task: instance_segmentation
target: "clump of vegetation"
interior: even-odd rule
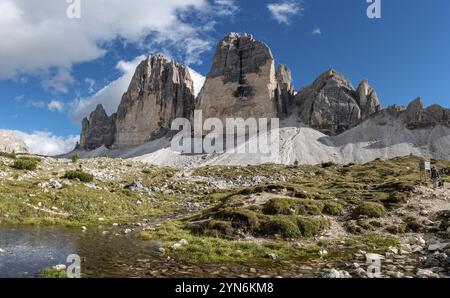
[[[325,162],[321,164],[322,168],[328,168],[332,167],[336,165],[334,162]]]
[[[225,208],[217,213],[215,216],[218,219],[230,221],[235,228],[242,228],[244,227],[250,229],[256,229],[259,225],[259,221],[258,217],[256,213],[250,210],[241,208]]]
[[[63,270],[59,270],[52,268],[46,268],[42,270],[42,271],[39,275],[40,278],[58,279],[61,278],[68,278],[67,273]]]
[[[77,153],[76,153],[72,155],[71,159],[72,163],[76,163],[79,159],[79,157]]]
[[[20,157],[20,158],[14,160],[13,168],[21,170],[27,170],[31,171],[36,170],[37,166],[40,161],[40,159],[39,158],[31,157]]]
[[[380,218],[384,216],[385,214],[385,210],[384,206],[378,203],[372,202],[363,202],[355,209],[352,216],[356,219],[360,217],[361,216],[365,216],[371,218]]]
[[[9,158],[12,159],[16,159],[16,154],[14,150],[12,153],[2,152],[0,152],[0,156],[3,157]]]
[[[344,210],[343,205],[335,201],[327,200],[329,201],[323,201],[304,199],[287,199],[281,198],[279,199],[272,199],[264,205],[263,209],[263,213],[269,215],[319,215],[323,214],[334,215],[341,215]]]
[[[75,170],[77,171],[67,171],[65,174],[64,178],[71,180],[76,180],[78,179],[79,181],[88,183],[93,181],[94,180],[94,176],[92,174],[86,173],[80,170]]]
[[[285,238],[300,238],[301,234],[298,226],[294,220],[288,216],[275,216],[261,224],[259,231],[262,235],[269,236],[274,236],[279,235]]]

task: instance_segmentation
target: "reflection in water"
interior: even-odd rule
[[[71,254],[78,254],[82,261],[81,268],[82,276],[109,276],[113,277],[130,276],[130,269],[140,258],[155,259],[160,258],[153,243],[141,241],[134,235],[121,235],[112,229],[106,233],[102,230],[89,230],[83,233],[79,229],[47,227],[43,228],[29,227],[21,227],[19,228],[0,228],[0,235],[0,272],[0,277],[36,277],[43,268],[66,263],[67,256]]]

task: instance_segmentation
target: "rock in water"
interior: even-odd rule
[[[80,148],[87,150],[93,150],[98,148],[104,145],[108,147],[114,143],[115,128],[116,114],[113,114],[109,117],[101,104],[96,107],[95,111],[91,113],[89,119],[84,117],[82,124],[82,132],[80,138]]]
[[[282,66],[277,74],[275,70],[275,62],[270,48],[262,42],[254,39],[252,35],[231,33],[218,44],[213,61],[211,70],[206,79],[204,86],[197,99],[196,108],[203,111],[203,118],[217,117],[222,120],[239,117],[246,119],[252,117],[261,117],[270,118],[280,116],[293,96],[293,89],[290,72],[286,67]]]
[[[127,92],[123,96],[117,114],[115,141],[114,147],[127,147],[139,145],[156,138],[162,136],[170,130],[172,121],[177,118],[181,117],[190,119],[193,112],[195,99],[194,94],[193,82],[187,68],[167,59],[162,56],[159,55],[150,57],[141,63],[137,68]]]
[[[4,152],[11,153],[13,152],[18,153],[28,153],[30,152],[28,147],[27,146],[23,141],[19,139],[17,133],[14,131],[0,130],[0,152]]]
[[[331,135],[339,134],[355,126],[381,108],[376,93],[369,85],[367,81],[362,81],[357,92],[351,82],[343,75],[332,69],[325,72],[308,87],[301,90],[297,95],[294,102],[300,107],[300,120],[305,124],[326,134]]]

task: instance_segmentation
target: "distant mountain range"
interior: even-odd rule
[[[335,70],[327,70],[309,86],[296,92],[292,82],[292,74],[288,67],[283,65],[276,66],[270,47],[248,34],[229,33],[217,46],[211,70],[199,95],[195,97],[193,82],[186,67],[159,55],[149,57],[138,66],[128,89],[123,96],[117,112],[109,117],[101,105],[83,120],[81,137],[77,150],[81,155],[93,156],[100,151],[102,155],[121,156],[132,156],[154,154],[160,150],[167,150],[171,123],[177,117],[192,119],[194,110],[203,110],[203,118],[281,118],[282,143],[280,159],[272,162],[291,163],[297,161],[305,163],[318,163],[325,160],[340,162],[362,162],[377,158],[413,154],[423,156],[450,159],[450,110],[437,105],[424,108],[420,99],[416,99],[406,109],[396,105],[386,108],[382,107],[375,91],[365,79],[355,88],[347,78]],[[218,163],[243,163],[226,154],[213,158]],[[192,156],[186,157],[180,156],[170,160],[186,159],[193,160]],[[162,155],[159,161],[151,158],[153,162],[164,164]],[[247,157],[247,162],[259,162]],[[202,162],[213,157],[203,157]]]

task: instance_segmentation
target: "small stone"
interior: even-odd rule
[[[435,243],[437,244],[433,244],[428,247],[428,250],[431,251],[440,251],[444,250],[449,247],[450,247],[450,243]]]
[[[417,272],[417,276],[423,278],[438,278],[439,276],[439,275],[428,269],[419,269]]]
[[[172,247],[173,250],[176,250],[182,247],[183,246],[179,243],[175,243]]]
[[[249,272],[255,274],[253,273],[257,273],[257,270],[255,268],[251,268],[250,267]]]
[[[188,245],[188,241],[185,239],[183,239],[179,241],[179,244],[184,245]]]
[[[320,250],[318,253],[318,254],[321,258],[328,255],[328,251],[326,250]]]
[[[158,249],[159,251],[160,252],[163,254],[165,253],[165,248],[161,247]]]
[[[105,219],[101,217],[97,219],[99,220],[97,221],[103,222]]]
[[[388,249],[388,251],[394,254],[398,254],[399,252],[398,248],[396,247],[390,246]]]
[[[277,255],[274,253],[269,253],[267,256],[268,258],[274,261],[278,259],[278,255]]]
[[[87,229],[85,226],[82,226],[81,229],[84,233]]]
[[[132,230],[128,228],[123,231],[125,232],[123,233],[128,234],[132,232]]]

